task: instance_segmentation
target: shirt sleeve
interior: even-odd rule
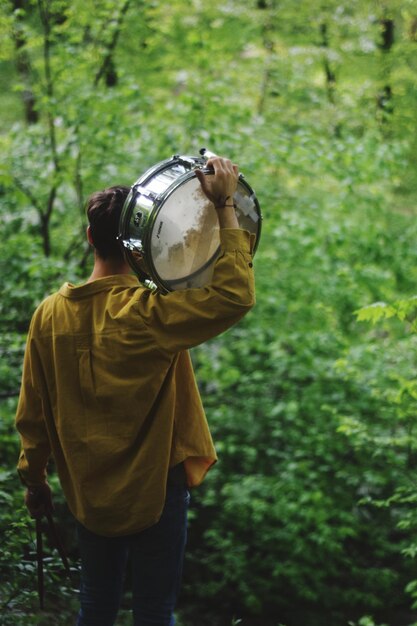
[[[43,484],[46,479],[46,469],[51,450],[44,418],[42,399],[36,381],[40,371],[40,361],[32,335],[32,324],[26,346],[23,368],[22,382],[16,416],[16,427],[20,435],[21,445],[21,450],[18,462],[17,470],[23,484],[29,487]]]
[[[175,352],[191,348],[223,332],[240,320],[255,305],[255,292],[252,253],[254,239],[249,232],[238,229],[220,229],[221,252],[215,264],[211,283],[206,287],[179,290],[164,294],[147,290],[143,292],[137,306],[137,310],[158,345],[165,350]]]

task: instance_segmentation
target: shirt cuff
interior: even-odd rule
[[[252,255],[255,241],[255,235],[251,234],[247,230],[231,228],[220,229],[220,239],[221,247],[224,252],[232,252],[238,250]]]

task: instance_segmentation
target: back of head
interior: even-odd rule
[[[102,191],[96,192],[89,197],[86,210],[89,223],[92,241],[97,254],[104,260],[108,259],[123,260],[123,251],[117,239],[119,232],[119,222],[123,206],[131,188],[124,186],[113,186]]]

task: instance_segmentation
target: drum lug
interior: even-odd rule
[[[159,288],[158,287],[155,282],[150,279],[144,279],[143,282],[144,286],[153,291],[155,291]]]
[[[212,158],[219,156],[215,154],[216,153],[210,151],[205,148],[201,148],[199,151],[200,154],[205,161],[210,160],[208,159]],[[241,173],[239,173],[239,179],[243,179],[246,177]]]
[[[143,249],[142,242],[139,240],[125,239],[124,240],[120,234],[117,238],[117,239],[122,246],[128,250],[132,252],[137,252],[141,254],[143,253]]]
[[[143,186],[137,185],[133,187],[133,188],[136,194],[137,195],[141,195],[147,198],[152,202],[157,198],[157,194]]]
[[[201,162],[199,162],[199,160],[194,157],[190,157],[177,155],[173,155],[172,160],[176,161],[179,164],[184,166],[189,169],[194,169],[197,167],[201,167]]]

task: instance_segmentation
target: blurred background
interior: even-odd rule
[[[220,459],[202,486],[193,492],[188,550],[177,626],[410,626],[417,624],[417,341],[415,336],[417,263],[417,0],[169,0],[2,0],[0,6],[0,274],[1,278],[0,391],[0,625],[73,625],[78,600],[52,549],[46,563],[46,612],[38,613],[33,525],[22,506],[23,491],[15,472],[19,445],[13,426],[26,335],[32,312],[41,299],[66,281],[81,282],[89,275],[93,261],[85,241],[84,203],[91,192],[117,183],[130,185],[151,165],[174,154],[197,154],[202,146],[236,161],[257,193],[263,212],[263,233],[256,257],[257,305],[240,324],[219,338],[193,350],[193,360]],[[73,566],[74,590],[77,585],[77,555],[73,526],[52,465],[50,470],[60,529]],[[129,579],[119,624],[129,624]]]

